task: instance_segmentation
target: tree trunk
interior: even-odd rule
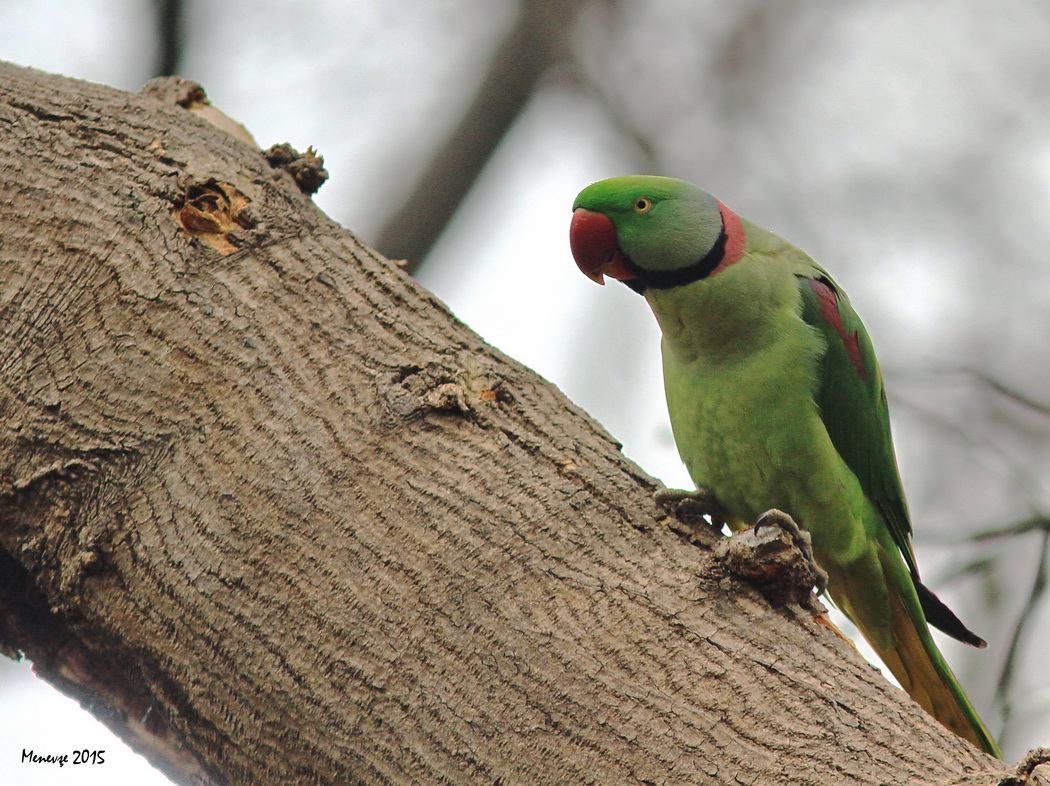
[[[0,530],[0,649],[32,658],[37,673],[77,699],[177,782],[221,784],[464,783],[996,783],[1001,766],[942,728],[803,608],[770,606],[752,587],[730,578],[705,545],[676,534],[651,502],[657,483],[623,458],[614,440],[551,385],[480,340],[431,295],[316,209],[284,169],[275,169],[255,150],[185,111],[151,97],[0,65]]]

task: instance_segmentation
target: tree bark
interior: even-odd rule
[[[2,64],[0,75],[0,475],[0,648],[32,658],[37,673],[77,699],[179,783],[675,783],[996,783],[1003,766],[948,733],[802,607],[773,608],[755,589],[728,576],[704,542],[679,536],[651,503],[657,483],[621,456],[615,441],[549,383],[484,343],[427,292],[316,209],[284,170],[271,168],[259,152],[181,109],[155,99]]]

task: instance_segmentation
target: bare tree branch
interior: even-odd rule
[[[1050,531],[1050,518],[1039,515],[999,528],[986,530],[977,533],[967,538],[976,541],[984,541],[1027,534],[1036,531],[1046,532]]]
[[[982,384],[1007,398],[1036,412],[1045,415],[1050,415],[1050,404],[1039,401],[1008,386],[1004,383],[988,374],[976,369],[963,369]]]
[[[1007,656],[996,685],[996,699],[1000,703],[1003,720],[1001,743],[1006,745],[1006,738],[1011,732],[1011,724],[1013,713],[1013,706],[1010,695],[1022,647],[1022,636],[1031,629],[1031,622],[1036,610],[1046,593],[1048,581],[1048,559],[1050,559],[1050,529],[1043,529],[1039,562],[1029,595],[1015,624],[1007,650]]]
[[[176,75],[181,68],[184,49],[184,0],[153,0],[156,9],[157,51],[153,76],[163,76]]]
[[[616,95],[594,79],[575,61],[571,69],[570,75],[580,89],[588,94],[603,109],[605,114],[615,128],[625,140],[633,144],[638,158],[639,173],[660,173],[658,154],[651,136],[637,125]]]
[[[376,248],[389,258],[407,260],[406,271],[415,272],[424,261],[431,248],[448,224],[506,133],[527,104],[541,76],[561,55],[574,18],[582,4],[568,0],[524,0],[515,24],[497,50],[475,98],[456,127],[428,164],[411,194],[379,232]]]

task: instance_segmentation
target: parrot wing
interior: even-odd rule
[[[865,494],[878,510],[903,558],[913,579],[923,612],[928,622],[954,638],[977,647],[986,646],[985,642],[966,628],[951,610],[921,583],[911,543],[912,528],[893,448],[887,402],[882,377],[869,336],[846,296],[823,270],[814,266],[812,275],[798,275],[803,320],[821,333],[827,345],[821,363],[816,396],[821,417],[834,447],[858,480]]]

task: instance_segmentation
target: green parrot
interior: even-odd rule
[[[783,510],[811,534],[815,559],[828,575],[827,589],[832,599],[857,626],[906,691],[947,728],[998,758],[1002,754],[933,641],[927,622],[966,644],[986,647],[920,580],[911,542],[912,528],[894,454],[883,382],[870,339],[842,289],[809,256],[772,233],[736,215],[712,195],[689,182],[665,177],[633,176],[597,181],[576,198],[570,232],[571,251],[581,271],[600,284],[609,274],[646,298],[661,328],[665,394],[678,451],[697,487],[711,491],[738,530],[770,509]]]

